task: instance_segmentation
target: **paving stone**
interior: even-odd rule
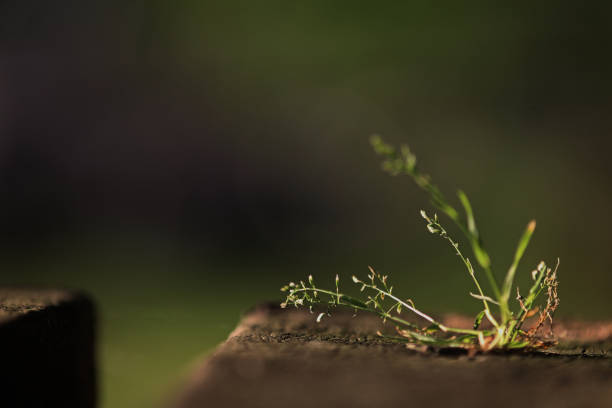
[[[449,350],[419,352],[378,338],[375,334],[381,327],[381,320],[365,313],[354,317],[351,312],[336,310],[332,316],[317,324],[313,315],[303,310],[283,309],[270,305],[261,305],[247,314],[225,342],[212,355],[201,362],[167,406],[175,408],[218,407],[395,407],[514,407],[526,406],[549,407],[612,407],[612,322],[587,323],[581,322],[565,322],[556,328],[561,334],[559,348],[537,353],[507,352],[479,354],[473,357]],[[446,320],[458,318],[450,315]]]
[[[85,295],[65,290],[29,288],[0,288],[0,407],[72,407],[87,408],[96,406],[95,331],[94,305]]]

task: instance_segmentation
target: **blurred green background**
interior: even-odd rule
[[[382,134],[389,142],[410,144],[423,166],[450,198],[459,186],[469,194],[498,276],[506,270],[523,227],[534,217],[539,227],[518,273],[524,288],[531,270],[541,258],[551,262],[560,256],[560,315],[593,319],[610,317],[610,245],[612,85],[610,6],[605,2],[469,3],[452,2],[268,1],[66,1],[46,2],[7,0],[0,3],[0,283],[58,285],[86,290],[97,300],[102,407],[149,407],[169,396],[196,359],[210,352],[233,329],[242,311],[259,301],[280,299],[279,286],[311,274],[332,284],[334,275],[365,274],[367,264],[391,275],[399,292],[431,312],[478,312],[478,302],[467,295],[471,284],[451,250],[427,233],[417,210],[431,208],[425,196],[407,179],[383,175],[366,139],[373,131]]]

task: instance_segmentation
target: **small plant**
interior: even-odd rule
[[[383,322],[390,321],[396,325],[397,336],[380,335],[389,339],[416,345],[439,347],[457,347],[477,350],[534,348],[543,347],[549,344],[538,339],[536,333],[546,320],[551,320],[559,304],[557,273],[559,260],[552,269],[542,260],[531,275],[533,283],[526,296],[522,296],[516,287],[516,306],[513,311],[509,302],[513,292],[513,283],[518,265],[535,229],[536,221],[530,221],[519,241],[514,257],[503,282],[499,284],[492,271],[490,257],[483,247],[480,235],[476,225],[471,205],[465,193],[459,190],[457,194],[465,213],[465,218],[448,202],[436,186],[432,184],[429,176],[418,170],[416,157],[407,146],[402,146],[399,150],[383,142],[379,136],[373,135],[370,141],[376,153],[384,157],[382,168],[392,175],[408,175],[428,194],[433,205],[455,223],[467,239],[477,262],[488,281],[492,295],[485,294],[473,264],[460,250],[459,243],[449,236],[436,214],[432,216],[422,210],[421,214],[429,232],[445,240],[460,259],[475,287],[476,292],[469,295],[482,302],[482,310],[476,315],[472,329],[448,327],[417,308],[412,300],[401,298],[395,294],[386,275],[382,275],[369,266],[368,279],[363,280],[353,275],[352,279],[363,295],[359,297],[351,296],[340,292],[338,274],[335,279],[335,288],[325,289],[317,287],[311,274],[307,282],[291,283],[280,289],[288,294],[281,306],[308,306],[312,312],[313,305],[322,304],[329,306],[327,313],[319,313],[316,319],[319,323],[332,307],[343,306],[359,311],[371,312],[382,318]],[[409,311],[425,322],[424,326],[405,319],[402,310]],[[528,332],[523,327],[527,318],[534,316],[539,312],[539,319]],[[548,297],[543,307],[536,306],[536,301],[544,291]],[[486,317],[487,324],[482,323]]]

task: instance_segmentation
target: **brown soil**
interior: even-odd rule
[[[417,352],[402,345],[382,340],[373,333],[381,328],[381,320],[365,313],[353,318],[350,312],[335,311],[334,316],[317,324],[313,315],[301,310],[283,310],[264,304],[251,311],[216,352],[197,368],[172,406],[186,408],[210,406],[227,407],[322,407],[432,406],[507,407],[528,406],[559,407],[612,407],[612,323],[593,323],[565,322],[556,328],[562,334],[559,347],[542,352],[524,352],[480,354],[472,358],[452,350]]]

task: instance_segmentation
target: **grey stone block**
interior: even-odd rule
[[[94,307],[92,301],[82,294],[64,290],[25,288],[0,288],[0,407],[68,407],[90,408],[96,405],[95,326]]]
[[[612,322],[589,323],[573,322],[557,325],[562,337],[559,348],[545,352],[499,352],[470,356],[450,350],[418,351],[380,339],[375,334],[381,327],[380,319],[363,313],[354,318],[350,311],[337,311],[317,325],[314,315],[302,310],[286,310],[264,305],[251,311],[228,338],[212,355],[201,362],[168,405],[175,408],[228,407],[294,408],[309,407],[359,408],[384,407],[508,407],[527,406],[550,407],[612,407]]]

